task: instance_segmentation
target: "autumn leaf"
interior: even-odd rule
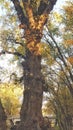
[[[73,45],[73,39],[68,39],[70,40],[65,40],[64,43],[68,45],[68,46]]]
[[[73,56],[71,57],[69,57],[68,60],[72,65],[73,63]]]

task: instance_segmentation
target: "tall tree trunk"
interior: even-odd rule
[[[0,101],[0,130],[7,130],[6,123],[6,119],[7,119],[4,109],[2,105],[1,100]]]
[[[43,85],[41,81],[42,77],[41,70],[41,41],[40,43],[42,36],[43,28],[47,21],[48,17],[48,15],[53,8],[53,7],[57,0],[51,0],[48,2],[47,0],[46,2],[41,0],[38,8],[34,7],[34,0],[31,1],[33,2],[26,0],[22,0],[23,6],[23,8],[21,5],[19,0],[11,0],[14,4],[15,8],[17,12],[18,17],[21,23],[20,26],[20,28],[24,29],[25,34],[24,35],[24,36],[26,40],[26,49],[27,47],[26,54],[26,59],[24,63],[23,62],[24,76],[24,93],[23,102],[21,110],[21,122],[17,129],[18,130],[41,130],[40,126],[42,119],[42,109],[41,111],[42,105],[43,87]],[[38,4],[36,0],[36,4]],[[23,10],[25,10],[25,14],[24,12]]]
[[[25,85],[24,90],[24,98],[21,110],[21,123],[19,128],[17,129],[20,130],[29,130],[30,127],[30,130],[40,130],[40,123],[42,122],[40,122],[42,119],[42,100],[43,92],[41,78],[42,78],[41,69],[41,56],[36,56],[29,51],[27,51],[26,55],[26,59],[23,65],[24,69],[24,87]]]
[[[36,22],[38,21],[34,21],[32,10],[29,6],[29,9],[28,6],[26,10],[29,17],[29,20],[30,24],[29,28],[25,30],[26,47],[27,48],[26,51],[26,58],[23,64],[24,74],[24,95],[23,102],[20,115],[21,115],[20,118],[21,116],[21,121],[20,125],[17,130],[41,130],[40,126],[42,119],[42,105],[43,89],[42,79],[41,68],[41,44],[40,40],[41,41],[43,25],[41,25],[40,23],[40,19],[38,23]],[[44,20],[43,17],[41,17],[42,21],[42,24],[43,24],[46,18]]]

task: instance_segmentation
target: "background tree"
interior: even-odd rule
[[[21,88],[19,84],[9,83],[11,84],[7,83],[4,83],[0,84],[0,90],[1,94],[0,92],[0,97],[2,101],[2,103],[4,107],[7,117],[9,117],[13,116],[11,117],[19,115],[19,113],[21,105],[21,100],[22,96],[21,98],[22,94],[22,90],[23,92],[22,86]]]
[[[63,14],[61,14],[61,16],[56,13],[53,14],[53,17],[51,17],[52,21],[54,20],[52,19],[54,16],[59,18],[59,20],[61,28],[57,27],[59,26],[59,22],[55,27],[54,22],[49,22],[49,23],[46,28],[46,35],[44,35],[44,40],[46,40],[47,44],[49,44],[47,48],[45,48],[46,50],[47,57],[45,57],[45,60],[47,64],[48,62],[48,67],[45,63],[45,66],[43,66],[43,71],[45,78],[47,82],[46,81],[46,85],[47,83],[46,92],[48,89],[49,93],[48,99],[52,106],[53,107],[51,107],[56,116],[59,129],[63,130],[68,129],[66,130],[71,130],[72,128],[72,121],[73,111],[72,113],[73,106],[72,101],[73,103],[73,75],[72,70],[73,72],[72,52],[72,25],[71,21],[73,20],[71,16],[72,10],[73,5],[71,1],[71,3],[67,3],[69,4],[63,8]],[[52,58],[52,64],[50,64],[50,60],[49,54]],[[70,7],[70,11],[69,9]],[[59,37],[59,41],[58,39]],[[53,51],[50,51],[51,50]],[[49,106],[49,103],[48,104]]]

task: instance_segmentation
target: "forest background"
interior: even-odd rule
[[[42,63],[41,61],[42,67],[43,79],[44,89],[43,108],[42,106],[43,115],[52,115],[56,118],[58,126],[54,126],[56,127],[60,127],[57,129],[63,130],[68,129],[66,130],[71,130],[73,114],[73,62],[73,1],[71,0],[72,1],[67,1],[62,7],[61,9],[57,10],[55,6],[55,8],[50,14],[48,18],[48,20],[43,30],[42,45],[42,47],[39,47],[39,52],[42,52]],[[23,45],[24,38],[23,35],[23,29],[22,29],[19,21],[14,10],[13,10],[10,15],[10,11],[13,7],[12,3],[10,6],[10,2],[7,1],[3,3],[3,1],[2,1],[0,6],[4,13],[1,13],[0,19],[1,17],[0,31],[1,29],[0,36],[0,57],[1,61],[0,74],[1,75],[0,82],[0,98],[3,106],[5,110],[7,116],[14,116],[19,114],[21,106],[22,101],[23,85],[23,73],[22,64],[25,57],[24,56],[26,49],[26,44]]]

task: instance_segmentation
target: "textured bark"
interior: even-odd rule
[[[23,64],[24,70],[24,84],[25,88],[24,93],[24,98],[21,110],[21,123],[18,129],[18,130],[22,129],[20,130],[29,130],[30,127],[30,130],[40,130],[40,122],[42,118],[42,100],[43,92],[41,78],[42,78],[41,69],[41,56],[36,56],[32,54],[32,53],[28,51],[26,55],[26,60]]]
[[[26,54],[26,58],[24,64],[23,62],[24,76],[24,97],[22,106],[20,115],[21,119],[21,122],[17,128],[17,130],[41,130],[41,126],[43,122],[42,115],[42,103],[43,89],[43,85],[41,81],[42,77],[41,70],[41,40],[42,36],[43,28],[47,21],[48,17],[48,15],[53,8],[53,7],[57,0],[50,0],[49,3],[40,3],[38,10],[37,9],[35,14],[35,12],[32,5],[32,2],[28,0],[22,0],[24,10],[25,10],[26,13],[25,16],[19,0],[11,0],[14,4],[15,8],[17,12],[18,17],[21,23],[20,26],[20,28],[24,29],[25,35],[24,33],[24,37],[26,40],[26,49],[27,47]],[[46,4],[44,10],[42,5],[43,5]],[[44,2],[43,0],[42,2]],[[33,1],[34,3],[34,0]]]
[[[0,101],[0,130],[7,130],[6,123],[6,119],[7,119],[4,109],[2,105],[1,100]]]

